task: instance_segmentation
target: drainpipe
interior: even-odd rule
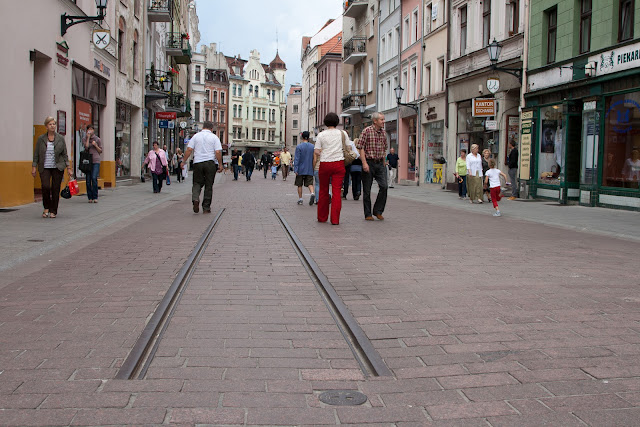
[[[452,6],[450,0],[447,5],[446,14],[447,36],[446,61],[446,66],[445,80],[448,73],[448,63],[450,59],[451,31],[450,21],[451,23],[451,14]],[[445,82],[445,128],[447,132],[446,138],[448,139],[449,129],[449,93],[448,86]],[[447,182],[447,169],[448,161],[443,166],[443,183],[442,188],[446,190]],[[443,155],[445,159],[448,159],[448,152],[449,144],[447,140],[444,144],[444,151]]]
[[[524,15],[524,30],[523,53],[523,59],[522,61],[523,65],[520,104],[519,113],[521,113],[523,108],[526,106],[525,100],[525,96],[527,85],[528,76],[527,72],[528,64],[529,40],[530,7],[530,0],[525,0],[524,3],[525,10]],[[519,183],[520,188],[518,189],[521,197],[529,199],[529,186],[527,183],[524,187]],[[519,173],[522,160],[522,151],[520,146],[518,151],[520,158],[518,159]],[[517,177],[516,182],[520,182],[519,177]],[[520,129],[522,124],[520,120]],[[512,183],[514,186],[516,183]]]

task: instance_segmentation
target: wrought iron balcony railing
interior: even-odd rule
[[[357,108],[361,105],[366,105],[366,95],[362,93],[351,92],[342,97],[342,107],[343,111],[347,110],[351,108]]]
[[[148,7],[147,9],[149,22],[170,22],[172,17],[172,0],[150,0],[148,3]]]

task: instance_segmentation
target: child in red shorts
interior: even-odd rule
[[[500,176],[504,177],[505,181],[509,178],[502,172],[496,168],[496,164],[495,159],[489,159],[488,163],[490,168],[485,174],[485,184],[489,184],[491,198],[495,211],[493,215],[498,217],[501,216],[498,206],[498,201],[502,199],[501,192],[501,185]],[[506,185],[509,185],[508,181]]]

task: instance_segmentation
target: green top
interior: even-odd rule
[[[467,166],[466,161],[459,157],[456,162],[456,170],[459,176],[466,176],[467,174]]]

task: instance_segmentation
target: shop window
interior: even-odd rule
[[[640,92],[613,96],[606,99],[606,106],[604,146],[603,186],[620,187],[632,189],[638,189],[640,180],[640,145],[637,141],[640,133]]]
[[[426,157],[426,166],[425,183],[442,183],[442,166],[439,162],[443,155],[444,131],[444,120],[430,123],[426,124],[426,133],[425,137],[426,141],[426,149],[425,153]]]
[[[622,42],[623,41],[633,39],[633,35],[635,0],[620,0],[619,5],[619,26],[618,41]]]
[[[580,54],[585,53],[590,51],[591,28],[592,16],[592,0],[581,0],[580,19]]]
[[[547,54],[546,58],[548,63],[552,63],[556,61],[556,50],[557,28],[557,6],[545,12],[545,16],[547,27]]]
[[[560,185],[560,177],[564,172],[564,142],[562,105],[555,105],[540,109],[540,139],[538,158],[538,173],[539,183],[543,184]]]

